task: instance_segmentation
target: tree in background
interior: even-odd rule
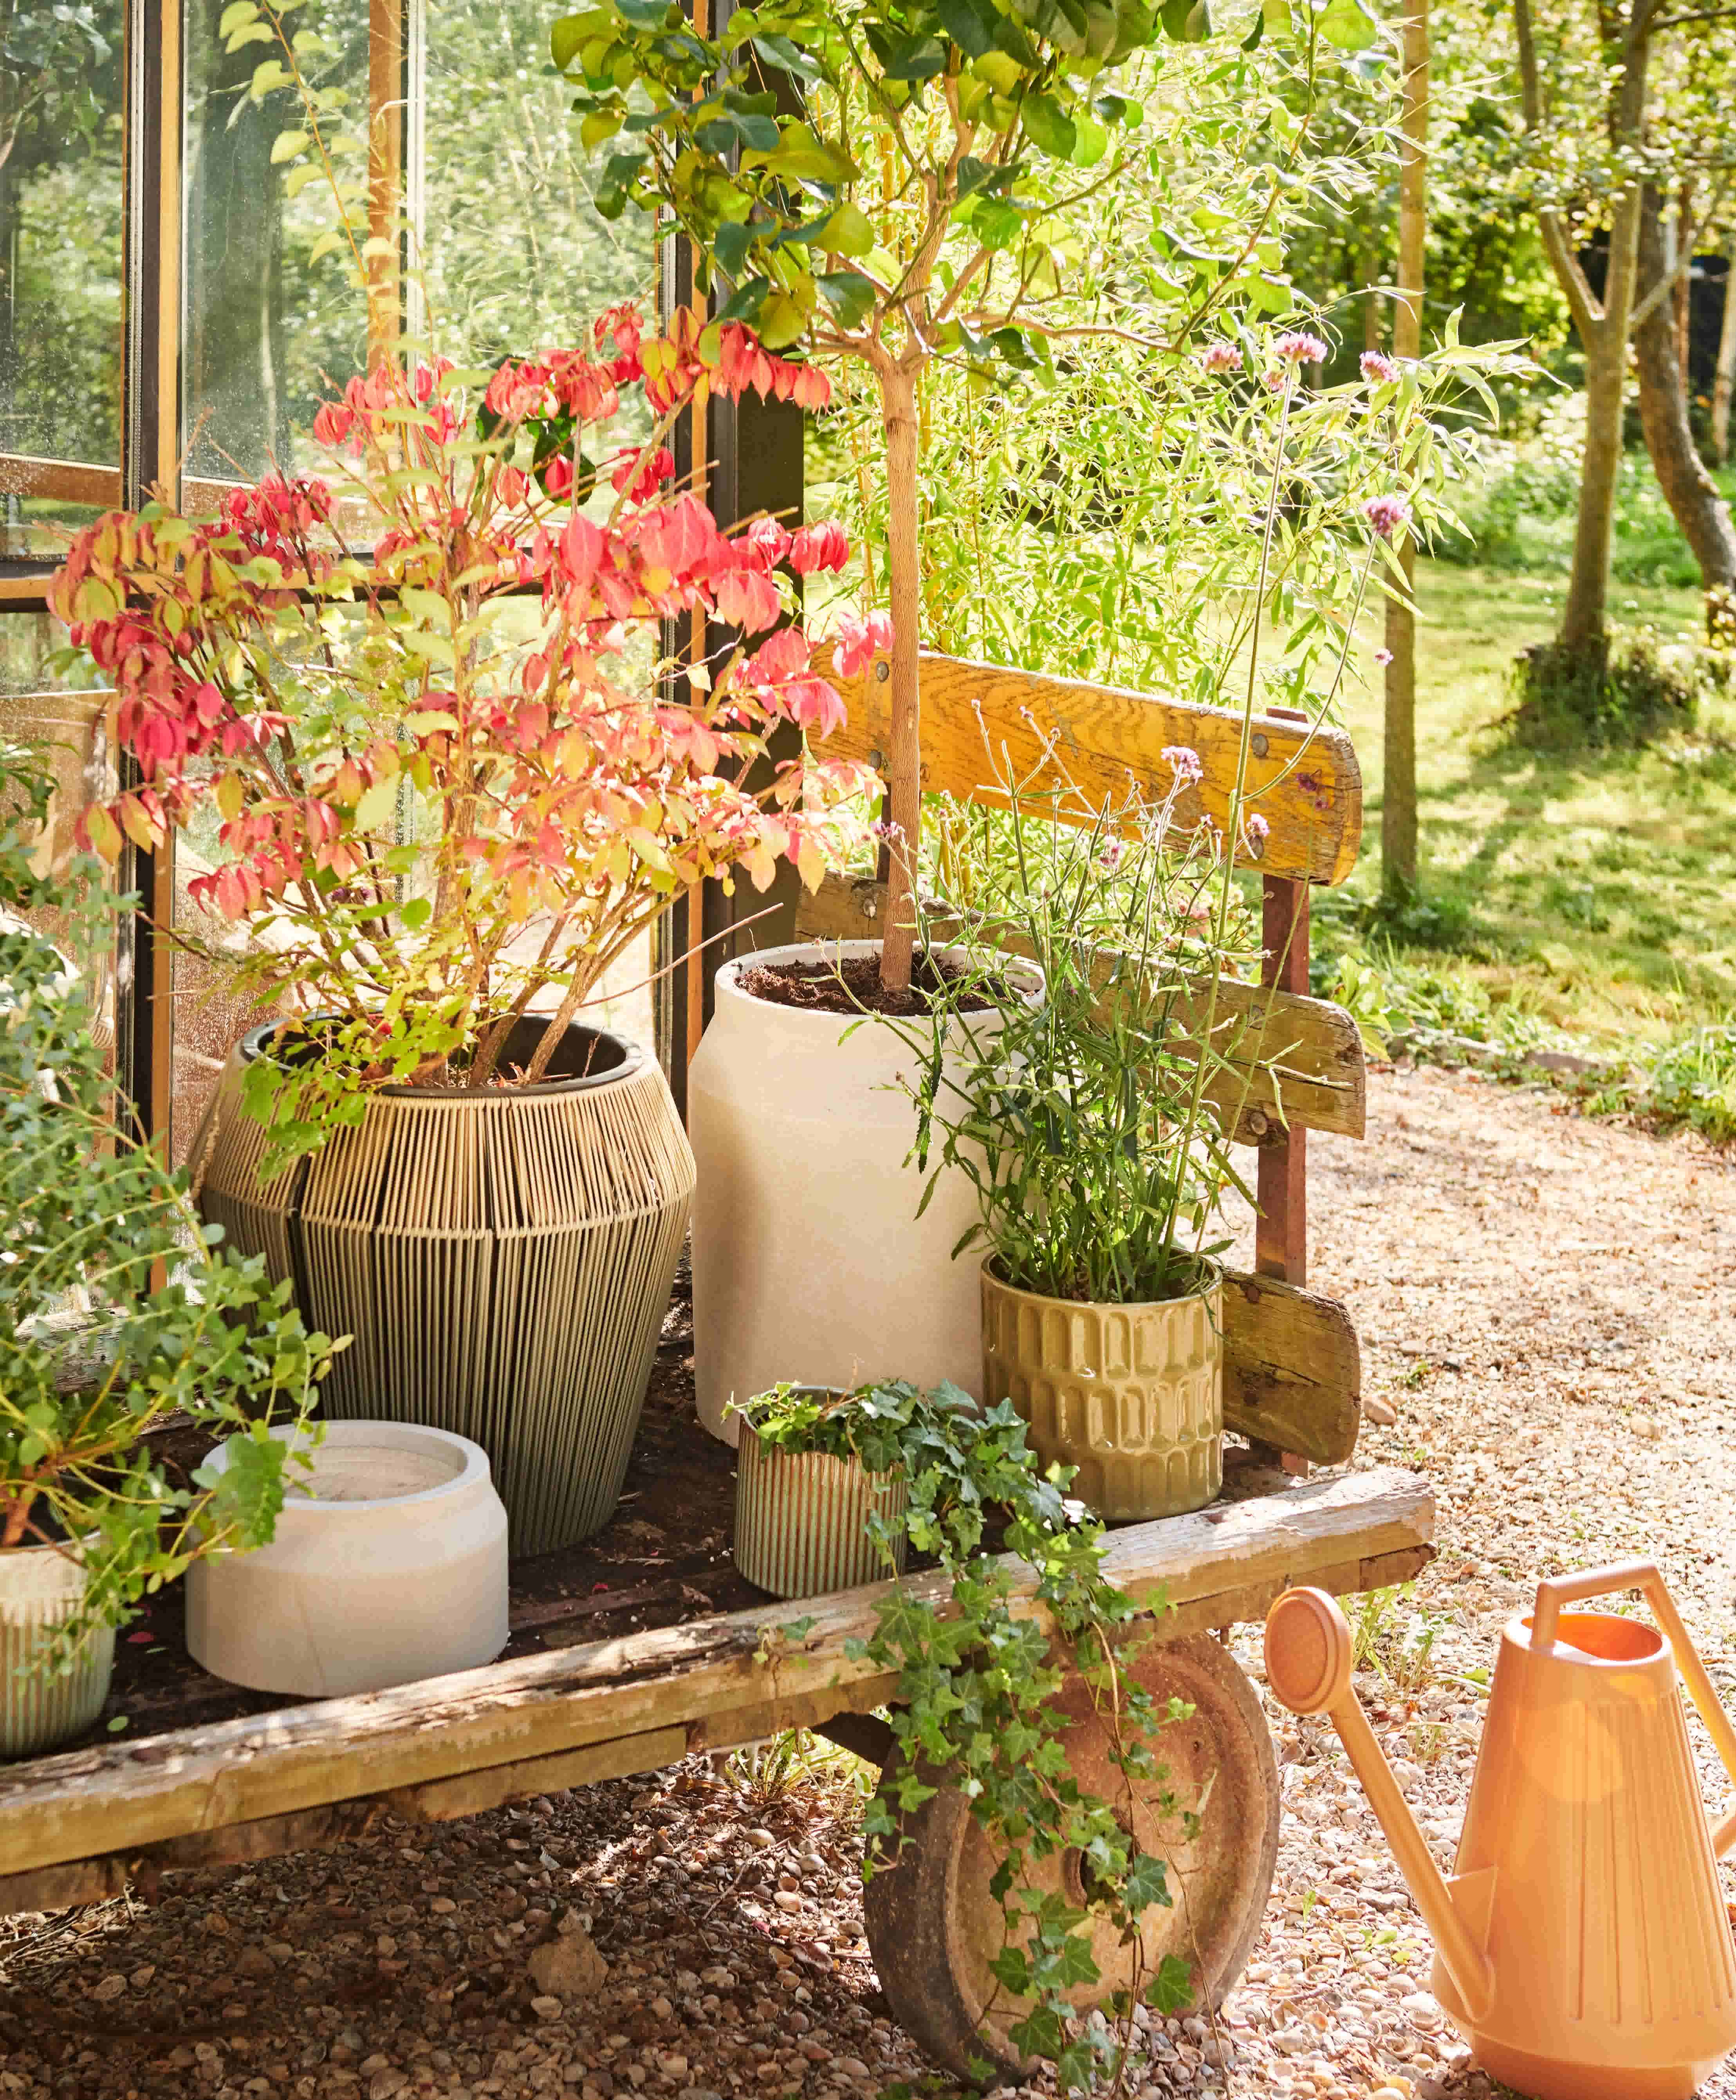
[[[1680,27],[1722,42],[1721,10],[1666,14],[1666,0],[1628,0],[1625,8],[1601,8],[1594,23],[1566,5],[1540,26],[1531,0],[1513,0],[1523,120],[1532,152],[1533,205],[1549,259],[1566,298],[1585,355],[1587,421],[1573,558],[1552,675],[1565,691],[1596,690],[1607,656],[1607,598],[1630,343],[1655,314],[1663,320],[1670,358],[1676,355],[1667,302],[1691,262],[1695,233],[1682,239],[1672,267],[1641,272],[1649,158],[1663,160],[1650,139],[1659,121],[1658,91],[1671,85],[1664,67],[1652,78],[1663,33]],[[1594,290],[1580,252],[1599,227],[1607,229],[1607,255],[1601,294]],[[1601,134],[1586,122],[1593,108],[1602,118]]]

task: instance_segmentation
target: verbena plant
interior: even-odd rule
[[[962,1390],[944,1384],[931,1393],[890,1381],[839,1398],[782,1386],[738,1410],[764,1440],[791,1451],[857,1457],[873,1471],[902,1465],[910,1492],[905,1515],[869,1521],[891,1573],[895,1523],[946,1579],[947,1597],[937,1605],[919,1592],[920,1576],[899,1579],[877,1605],[877,1630],[851,1651],[896,1676],[888,1719],[902,1754],[888,1765],[865,1816],[868,1876],[895,1864],[902,1817],[935,1795],[939,1781],[958,1787],[1005,1864],[996,1882],[1004,1936],[991,1965],[999,1989],[1029,2006],[1007,2031],[1016,2048],[1055,2065],[1062,2091],[1078,2091],[1124,2068],[1135,2002],[1172,2014],[1192,2001],[1188,1965],[1170,1955],[1152,1972],[1134,1971],[1127,2002],[1101,2023],[1076,2018],[1068,1991],[1101,1979],[1091,1949],[1091,1926],[1104,1919],[1130,1937],[1148,1910],[1174,1902],[1168,1864],[1132,1840],[1119,1802],[1084,1793],[1069,1771],[1065,1718],[1054,1703],[1071,1671],[1086,1684],[1127,1789],[1152,1798],[1180,1844],[1197,1834],[1197,1819],[1168,1793],[1155,1745],[1169,1713],[1127,1671],[1133,1648],[1153,1630],[1102,1573],[1104,1526],[1067,1493],[1065,1470],[1042,1471],[1011,1402],[983,1414]],[[1075,1847],[1089,1864],[1082,1906],[1031,1886],[1030,1864]],[[1015,1596],[1019,1562],[1037,1578]],[[998,1523],[999,1552],[985,1550]]]
[[[68,948],[93,955],[111,929],[117,901],[102,891],[99,864],[82,859],[64,877],[35,873],[31,850],[47,807],[51,782],[38,759],[18,747],[0,747],[0,1550],[52,1544],[82,1563],[87,1582],[79,1613],[63,1628],[54,1656],[64,1666],[91,1628],[121,1621],[133,1605],[204,1554],[246,1548],[269,1541],[284,1493],[285,1448],[270,1427],[307,1423],[332,1344],[304,1330],[286,1285],[271,1290],[261,1260],[238,1262],[221,1251],[221,1228],[200,1226],[182,1173],[170,1173],[155,1149],[117,1138],[110,1117],[112,1083],[93,1031],[90,980],[21,915],[50,915]],[[147,1440],[175,1415],[228,1440],[227,1467],[176,1480]]]
[[[690,327],[657,336],[626,306],[599,319],[586,342],[475,373],[386,359],[320,409],[314,430],[331,457],[332,481],[272,476],[231,495],[216,523],[197,523],[158,505],[106,517],[77,537],[50,602],[114,692],[108,720],[141,782],[85,816],[86,835],[105,854],[199,821],[216,827],[217,867],[188,885],[192,898],[253,933],[237,976],[245,989],[320,1016],[320,1057],[258,1061],[249,1074],[248,1105],[268,1127],[268,1172],[362,1115],[369,1091],[388,1080],[486,1086],[507,1078],[537,1081],[603,974],[691,885],[741,874],[763,889],[784,858],[813,885],[848,843],[864,770],[812,751],[844,712],[791,612],[793,576],[844,559],[844,536],[825,525],[791,532],[767,518],[726,536],[693,492],[675,488],[665,436],[676,416],[708,393],[782,392],[820,377],[768,354],[738,325],[699,346]],[[659,623],[699,617],[741,638],[688,669],[697,704],[672,705],[660,684]],[[536,1021],[536,1045],[521,1070],[502,1065],[515,1023]],[[770,762],[766,738],[781,723],[797,730],[800,756]],[[623,437],[628,400],[643,401],[650,435]]]

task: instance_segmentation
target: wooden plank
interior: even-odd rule
[[[1251,1440],[1322,1464],[1347,1462],[1355,1448],[1361,1418],[1359,1344],[1348,1312],[1342,1304],[1263,1276],[1232,1273],[1226,1277],[1224,1318],[1226,1427]]]
[[[1179,804],[1183,823],[1209,815],[1222,827],[1236,780],[1241,734],[1240,713],[925,653],[921,655],[921,730],[924,789],[998,805],[1007,798],[989,783],[998,774],[1039,787],[1046,739],[1053,736],[1068,778],[1095,805],[1125,796],[1130,785],[1166,793],[1173,776],[1162,750],[1184,746],[1200,756],[1204,778]],[[1252,867],[1328,885],[1345,881],[1355,865],[1362,826],[1362,777],[1350,739],[1341,730],[1302,726],[1270,713],[1254,717],[1245,780],[1251,808],[1265,818],[1271,830]],[[880,762],[891,747],[889,686],[883,658],[856,679],[827,672],[847,704],[848,721],[828,739],[827,754]]]
[[[1281,1142],[1284,1130],[1319,1129],[1361,1139],[1366,1127],[1366,1069],[1360,1035],[1350,1013],[1333,1003],[1224,979],[1219,982],[1214,1030],[1231,1069],[1212,1079],[1207,1095],[1219,1107],[1238,1116],[1233,1136],[1244,1143],[1268,1146]],[[875,880],[827,875],[816,892],[804,893],[797,911],[796,932],[804,940],[875,938],[884,908],[885,885]],[[951,938],[960,922],[937,911],[930,924],[936,938]],[[1178,1010],[1183,1024],[1205,1028],[1204,1008],[1196,1002],[1193,1008]],[[1002,944],[1009,953],[1029,953],[1028,944],[1009,939]]]
[[[123,1745],[110,1744],[12,1767],[0,1774],[0,1876],[113,1851],[137,1851],[167,1838],[393,1790],[666,1727],[750,1714],[758,1729],[766,1714],[800,1709],[809,1721],[872,1699],[875,1666],[845,1650],[874,1629],[875,1602],[890,1586],[881,1584],[524,1657],[374,1694],[297,1706]],[[1191,1604],[1267,1583],[1311,1579],[1314,1570],[1424,1545],[1433,1534],[1433,1494],[1418,1476],[1385,1467],[1114,1533],[1106,1555],[1106,1573],[1143,1604]],[[911,1586],[943,1602],[945,1583],[931,1576]],[[1031,1572],[1016,1563],[1016,1580],[1028,1586]]]
[[[686,1725],[676,1724],[553,1755],[487,1767],[414,1787],[390,1790],[382,1798],[395,1812],[417,1821],[446,1821],[480,1813],[509,1802],[652,1771],[679,1761],[690,1751],[690,1731]]]

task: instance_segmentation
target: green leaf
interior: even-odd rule
[[[840,271],[822,274],[814,280],[818,291],[844,329],[855,329],[874,307],[877,296],[873,282],[857,271]]]
[[[1377,41],[1377,20],[1360,0],[1329,0],[1320,17],[1320,33],[1336,48],[1354,52],[1367,50]]]
[[[396,810],[397,784],[394,778],[375,782],[365,790],[357,802],[353,814],[353,827],[359,832],[370,831],[390,820]]]
[[[992,251],[1000,251],[1012,245],[1019,237],[1024,223],[1024,216],[1017,205],[1002,199],[987,199],[978,203],[971,218],[972,230],[983,247]]]
[[[275,165],[294,158],[306,148],[309,142],[309,134],[302,130],[280,133],[273,143],[270,157],[271,164]]]
[[[980,58],[994,48],[994,34],[997,16],[990,0],[936,0],[936,11],[948,37],[972,59]]]
[[[242,24],[257,20],[260,11],[255,0],[230,0],[230,3],[225,7],[220,17],[218,29],[218,38],[226,39]]]
[[[855,202],[847,201],[826,221],[820,242],[827,251],[858,258],[869,254],[875,243],[873,227],[866,213]]]
[[[732,280],[740,276],[756,238],[757,230],[751,223],[725,221],[718,225],[711,245],[718,266]]]
[[[1082,168],[1094,167],[1100,161],[1108,148],[1108,135],[1107,126],[1093,116],[1082,110],[1073,119],[1077,133],[1076,143],[1069,157],[1073,165]]]
[[[1071,160],[1077,140],[1077,126],[1051,96],[1044,94],[1029,95],[1020,106],[1024,130],[1039,150],[1057,159]]]
[[[1144,1993],[1148,2004],[1166,2017],[1173,2017],[1193,2003],[1194,1996],[1191,1973],[1187,1963],[1172,1953],[1163,1956],[1157,1974]]]

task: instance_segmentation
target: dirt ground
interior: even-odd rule
[[[851,2096],[883,2093],[923,2071],[886,2014],[861,1930],[854,1785],[846,1771],[796,1783],[764,1759],[720,1771],[704,1762],[430,1831],[394,1825],[343,1851],[163,1879],[156,1895],[77,1914],[0,1921],[0,2094],[86,2096]],[[1377,1665],[1359,1680],[1439,1859],[1448,1864],[1468,1788],[1497,1631],[1539,1576],[1643,1554],[1660,1561],[1715,1679],[1735,1705],[1736,1166],[1694,1147],[1556,1113],[1547,1096],[1426,1070],[1374,1078],[1367,1143],[1313,1140],[1313,1286],[1348,1301],[1364,1339],[1366,1390],[1399,1409],[1396,1427],[1367,1432],[1359,1460],[1396,1459],[1427,1472],[1439,1497],[1439,1557],[1414,1590],[1367,1606]],[[1432,2005],[1422,1926],[1329,1732],[1275,1711],[1287,1816],[1266,1936],[1218,2022],[1154,2023],[1132,2093],[1468,2100],[1491,2091]],[[1708,2100],[1736,2100],[1736,2070],[1707,2085]],[[1700,1741],[1710,1799],[1729,1793]],[[1258,1673],[1257,1630],[1245,1629],[1237,1651]]]

